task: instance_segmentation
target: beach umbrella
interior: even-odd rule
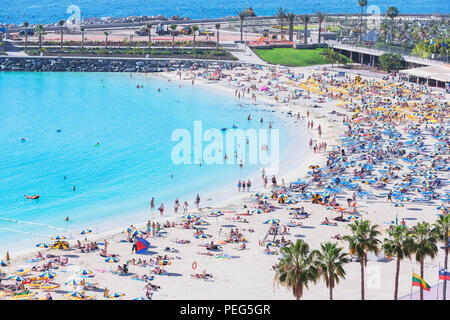
[[[80,276],[89,277],[93,276],[94,275],[92,271],[85,269],[81,269],[83,270],[78,271],[76,274]]]
[[[56,236],[50,239],[57,241],[66,239],[66,237],[62,236],[58,236],[60,235]]]
[[[270,219],[268,220],[267,220],[263,223],[266,224],[272,224],[270,225],[275,224],[279,224],[280,222],[280,220],[278,219]]]
[[[418,188],[413,188],[412,191],[418,193],[422,192],[422,189]]]
[[[300,212],[296,211],[291,211],[293,212],[289,212],[289,215],[300,215]]]
[[[443,211],[447,210],[447,208],[442,204],[441,206],[437,207],[437,209]]]
[[[404,207],[404,205],[400,203],[396,203],[392,205],[394,206],[392,207]]]
[[[275,192],[273,192],[271,196],[272,199],[278,199],[278,194]]]
[[[116,263],[121,261],[117,258],[115,257],[114,257],[107,257],[105,260],[105,262],[110,263]]]
[[[196,218],[196,216],[189,214],[187,214],[180,217],[184,220],[191,220],[195,218]]]
[[[85,299],[85,296],[84,292],[76,291],[72,291],[74,292],[71,292],[65,295],[66,296],[71,298],[84,299]]]
[[[253,210],[252,213],[261,214],[263,213],[263,211],[259,209],[255,209],[257,210]]]
[[[69,243],[65,241],[58,241],[54,243],[52,247],[55,249],[64,250],[68,249],[69,247]]]
[[[171,262],[167,260],[160,260],[156,262],[158,263],[157,264],[161,266],[171,265]]]
[[[92,230],[88,229],[84,229],[78,233],[81,235],[87,234],[92,232]]]
[[[403,197],[399,199],[399,201],[404,202],[406,202],[410,200],[408,197]]]
[[[44,243],[39,243],[35,245],[37,246],[36,247],[43,248],[47,248],[50,246]]]
[[[285,203],[290,204],[296,204],[297,202],[297,201],[293,199],[288,199],[290,200],[286,200]]]
[[[145,233],[141,231],[135,230],[134,230],[129,234],[132,236],[141,237],[145,235]]]
[[[263,194],[258,192],[258,193],[253,194],[254,197],[259,197],[263,196]]]
[[[353,215],[351,215],[347,217],[347,219],[352,220],[359,219],[359,216]]]
[[[83,284],[84,280],[83,281],[75,280],[77,279],[72,279],[70,280],[66,282],[65,281],[65,285],[76,287],[81,284]]]
[[[274,247],[279,245],[275,242],[268,241],[263,245],[270,246],[274,246]]]
[[[151,300],[151,299],[143,297],[139,297],[134,299],[132,300]]]
[[[125,230],[121,233],[129,233],[134,230],[135,230],[135,229],[134,225],[133,227],[129,227]]]
[[[219,210],[214,210],[216,211],[213,211],[209,214],[212,215],[219,215],[223,213]]]
[[[0,266],[5,267],[9,265],[10,263],[10,262],[3,260],[0,261]]]
[[[116,293],[109,295],[105,298],[112,299],[119,298],[125,296],[125,294],[123,293]]]
[[[56,273],[51,272],[47,271],[48,272],[45,272],[39,275],[40,278],[45,280],[50,279],[52,279],[56,277]]]
[[[322,202],[322,196],[320,194],[316,193],[314,194],[313,194],[311,199],[312,203],[317,204]]]
[[[204,235],[199,235],[195,236],[195,238],[200,239],[211,238],[211,235],[203,234]]]
[[[317,169],[320,167],[317,165],[311,165],[307,168],[312,169]]]
[[[17,282],[21,282],[26,281],[26,277],[25,279],[24,277],[15,275],[16,276],[11,276],[7,279],[15,280]]]
[[[136,244],[136,252],[137,254],[141,254],[145,253],[150,245],[150,244],[147,240],[140,238],[138,238]]]
[[[288,196],[287,194],[280,194],[278,197],[279,200],[280,198],[284,200],[285,200],[289,197]]]

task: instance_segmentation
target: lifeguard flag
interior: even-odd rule
[[[439,270],[439,280],[450,280],[450,271],[448,271],[442,268],[442,269]]]
[[[140,238],[137,240],[136,247],[136,253],[141,254],[145,252],[148,248],[150,245],[150,243],[144,239]]]
[[[413,273],[412,278],[412,286],[416,286],[421,287],[425,290],[428,291],[430,291],[430,287],[420,276],[415,273]]]

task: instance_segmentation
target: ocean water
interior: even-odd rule
[[[187,129],[193,135],[194,121],[202,121],[203,131],[209,128],[229,128],[234,124],[240,128],[268,129],[268,121],[274,121],[273,129],[279,129],[281,158],[287,153],[293,130],[269,110],[237,101],[234,97],[200,87],[184,85],[180,88],[178,82],[169,82],[162,78],[139,75],[103,73],[19,73],[0,73],[0,249],[29,245],[30,241],[48,242],[54,234],[76,235],[76,231],[87,228],[102,232],[132,223],[143,222],[150,216],[149,204],[151,197],[155,197],[155,212],[162,201],[168,214],[172,211],[174,199],[188,200],[191,209],[197,192],[205,200],[206,194],[225,187],[234,189],[236,181],[258,174],[261,166],[257,164],[245,166],[241,169],[238,165],[175,165],[170,155],[177,142],[170,141],[174,129]],[[25,195],[41,195],[39,200],[28,200]],[[308,143],[296,139],[304,148]],[[137,89],[136,84],[142,84],[145,88]],[[301,162],[301,156],[296,156],[295,161]],[[249,113],[254,120],[246,120]],[[264,124],[259,122],[260,117],[264,117]],[[64,221],[65,216],[71,217],[68,222]]]
[[[255,0],[250,1],[230,0],[226,1],[218,0],[151,0],[61,0],[57,1],[51,0],[29,0],[9,1],[1,0],[0,5],[0,22],[21,24],[24,20],[33,23],[51,23],[62,19],[66,20],[74,14],[70,9],[67,13],[69,7],[73,5],[77,6],[82,17],[96,17],[142,15],[155,15],[162,14],[169,17],[177,15],[193,18],[212,18],[230,16],[234,16],[240,11],[248,7],[252,7],[257,15],[273,15],[280,6],[297,14],[322,12],[335,13],[360,13],[356,0],[306,0],[302,1],[294,0],[281,0],[277,1]],[[396,6],[401,13],[450,13],[450,1],[418,0],[414,1],[402,0],[395,0],[388,2],[381,0],[369,0],[369,6],[379,6],[380,13],[384,13],[389,6]]]

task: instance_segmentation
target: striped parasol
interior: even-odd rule
[[[110,263],[116,263],[121,261],[117,258],[115,257],[114,257],[107,257],[105,260],[105,262]]]
[[[311,199],[312,203],[317,204],[321,203],[322,201],[322,196],[318,193],[314,193],[316,194],[313,194]]]
[[[69,248],[69,243],[65,241],[59,241],[55,242],[52,246],[52,248],[61,250],[65,250]]]

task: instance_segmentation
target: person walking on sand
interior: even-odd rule
[[[135,236],[133,236],[133,240],[132,238],[133,244],[132,249],[132,253],[137,251],[137,237]]]
[[[160,214],[162,216],[163,216],[164,206],[162,202],[159,208]]]
[[[238,190],[240,193],[241,189],[241,181],[239,179],[237,186],[238,186]]]
[[[179,205],[179,201],[177,197],[174,204],[174,209],[175,215],[178,211]]]
[[[200,203],[200,198],[199,194],[197,194],[195,202],[197,209],[198,211]]]
[[[276,182],[276,178],[274,174],[272,177],[272,181],[273,187],[276,187],[277,183]]]
[[[267,176],[264,176],[264,188],[267,188],[268,179]]]
[[[183,213],[187,213],[188,211],[188,203],[186,200],[183,205]]]
[[[248,179],[247,184],[247,192],[250,192],[251,183],[250,179]]]
[[[150,202],[151,209],[155,208],[154,207],[154,198],[153,196]]]

